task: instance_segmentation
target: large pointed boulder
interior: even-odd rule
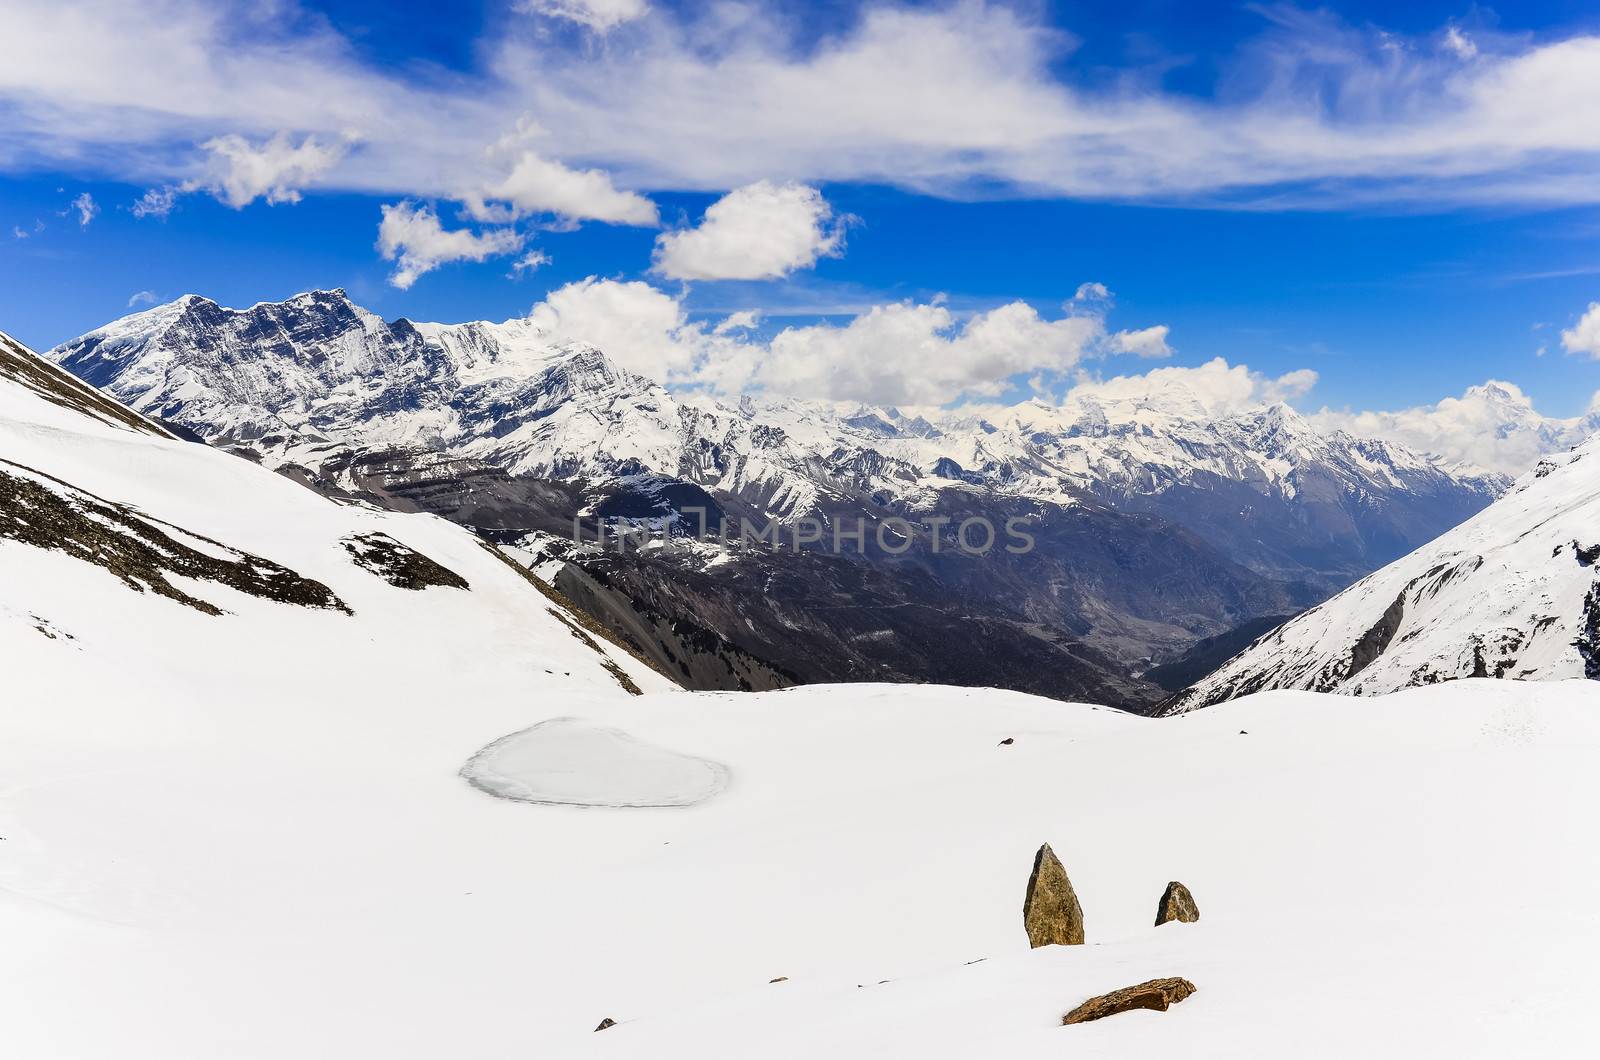
[[[1047,945],[1082,945],[1085,940],[1082,909],[1067,873],[1049,845],[1045,844],[1038,850],[1028,883],[1024,903],[1024,920],[1031,947],[1036,948]]]
[[[1186,886],[1179,881],[1171,881],[1167,886],[1160,900],[1155,926],[1159,926],[1172,921],[1190,923],[1198,921],[1200,917],[1194,898]]]

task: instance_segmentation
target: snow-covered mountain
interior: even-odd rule
[[[1600,437],[1564,454],[1547,458],[1490,507],[1443,537],[1358,582],[1337,596],[1276,629],[1176,698],[1166,711],[1183,712],[1264,689],[1294,688],[1368,695],[1467,677],[1529,679],[1600,678]]]
[[[582,344],[555,344],[529,320],[451,325],[383,321],[336,291],[318,291],[237,311],[193,295],[127,317],[53,349],[50,358],[142,412],[193,430],[214,444],[242,448],[275,468],[294,464],[318,473],[352,449],[422,448],[485,461],[512,473],[594,484],[644,472],[693,483],[758,511],[785,517],[822,513],[865,496],[913,513],[928,510],[946,489],[978,490],[1060,505],[1086,498],[1174,520],[1263,574],[1343,583],[1413,548],[1480,508],[1506,483],[1379,441],[1319,430],[1284,404],[1217,418],[1180,390],[1136,400],[1081,399],[1061,408],[1034,401],[990,415],[909,416],[895,409],[745,398],[736,408],[702,395],[680,395],[615,365],[602,351]]]
[[[69,672],[130,704],[203,694],[213,703],[224,688],[252,709],[275,710],[312,690],[327,701],[406,695],[420,711],[431,701],[489,714],[505,690],[555,671],[576,699],[630,685],[648,689],[673,685],[626,652],[581,628],[583,620],[469,532],[440,519],[329,501],[279,475],[207,446],[186,442],[101,394],[0,334],[0,638],[8,705],[47,695],[50,682]],[[51,723],[71,728],[70,709]]]

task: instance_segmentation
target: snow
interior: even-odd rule
[[[723,765],[672,751],[635,738],[621,730],[595,725],[578,718],[553,718],[496,741],[473,756],[462,769],[462,776],[477,788],[497,797],[532,803],[623,808],[690,806],[706,800],[726,787],[729,772]]]
[[[817,686],[760,694],[685,694],[619,652],[609,656],[649,693],[632,697],[520,574],[462,530],[436,519],[333,504],[242,459],[62,412],[0,380],[0,456],[325,582],[355,613],[309,610],[188,583],[228,613],[206,616],[62,554],[0,542],[0,1031],[7,1054],[33,1060],[528,1057],[768,1058],[1586,1056],[1600,1045],[1590,1006],[1600,919],[1591,896],[1600,865],[1591,812],[1600,796],[1600,696],[1593,682],[1468,681],[1366,699],[1278,691],[1163,721],[995,690],[883,685]],[[1020,910],[1032,853],[1047,840],[1063,859],[1086,909],[1088,946],[1029,951]],[[470,591],[402,591],[353,564],[339,542],[350,533],[382,531],[465,577]],[[1166,974],[1191,978],[1200,992],[1171,1010],[1061,1028],[1059,1016],[1090,995]],[[488,796],[459,776],[463,763],[493,745],[482,765],[524,790],[604,802],[702,792],[722,767],[729,783],[694,804],[662,809],[537,804]],[[1156,900],[1174,878],[1194,891],[1202,921],[1153,928]]]

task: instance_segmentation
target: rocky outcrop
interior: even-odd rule
[[[385,533],[373,532],[346,537],[342,543],[357,565],[399,588],[419,591],[433,585],[468,590],[469,584],[459,575]]]
[[[1030,945],[1035,948],[1047,945],[1082,945],[1085,940],[1083,913],[1069,877],[1048,843],[1042,846],[1037,853],[1026,891],[1023,914]]]
[[[1062,1017],[1063,1026],[1082,1023],[1137,1009],[1164,1011],[1196,992],[1195,984],[1179,976],[1151,980],[1088,999]]]
[[[596,1032],[605,1030],[615,1026],[616,1022],[614,1019],[607,1017],[600,1022],[595,1029]]]
[[[0,540],[13,540],[45,550],[55,551],[103,568],[137,593],[148,591],[215,617],[224,613],[222,608],[189,592],[197,583],[222,585],[250,596],[297,606],[351,612],[329,587],[263,557],[246,553],[156,519],[132,507],[102,498],[24,465],[0,461]]]
[[[1198,921],[1200,917],[1196,903],[1188,888],[1179,881],[1171,881],[1167,886],[1159,903],[1155,926],[1159,926],[1174,921],[1189,923]]]

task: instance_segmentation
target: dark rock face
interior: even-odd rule
[[[1354,677],[1382,655],[1392,641],[1405,615],[1406,594],[1402,593],[1389,606],[1376,624],[1364,633],[1353,646],[1349,666],[1344,679]]]
[[[1023,912],[1025,927],[1032,949],[1047,945],[1081,945],[1085,942],[1083,912],[1067,873],[1049,845],[1044,843],[1037,853],[1026,891]]]
[[[1223,664],[1290,619],[1293,615],[1269,615],[1249,621],[1225,633],[1201,639],[1179,657],[1145,672],[1145,679],[1170,692],[1178,692],[1213,672]]]
[[[464,590],[470,588],[465,579],[422,554],[384,533],[375,532],[351,536],[342,543],[357,565],[399,588],[419,591],[434,585]]]
[[[1192,982],[1178,976],[1151,980],[1089,999],[1061,1017],[1063,1025],[1083,1023],[1138,1009],[1165,1011],[1171,1006],[1191,996],[1197,989]]]
[[[1172,921],[1188,923],[1197,922],[1200,916],[1195,900],[1186,886],[1180,882],[1172,881],[1167,886],[1161,898],[1154,926],[1159,926]]]
[[[616,1025],[616,1021],[608,1017],[603,1019],[595,1029],[596,1032],[610,1028]]]
[[[1585,597],[1583,623],[1575,645],[1584,662],[1586,679],[1600,680],[1600,582],[1595,582]]]
[[[0,459],[0,537],[62,553],[106,569],[134,591],[149,591],[211,615],[223,615],[222,609],[173,585],[168,576],[178,576],[226,586],[248,595],[294,605],[350,612],[346,606],[328,587],[273,562],[151,518],[32,469]],[[194,549],[184,538],[205,544],[209,551]],[[222,551],[227,558],[216,557],[211,551]]]

